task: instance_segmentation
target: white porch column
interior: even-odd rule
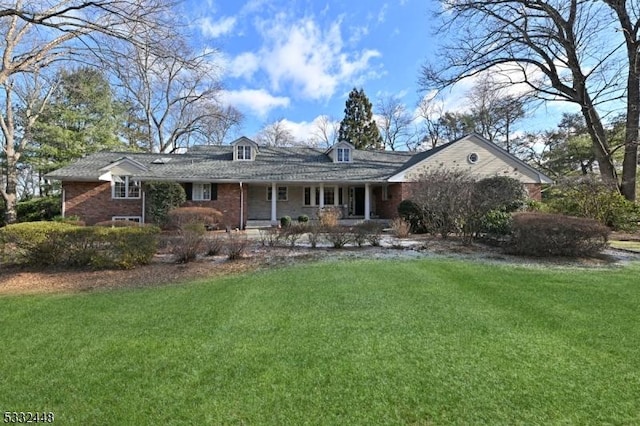
[[[322,209],[324,206],[324,184],[321,183],[319,187],[320,188],[319,199],[319,207]]]
[[[271,186],[271,224],[275,226],[278,222],[277,217],[277,210],[276,206],[277,200],[277,187],[275,182],[273,182]]]
[[[367,221],[370,220],[370,184],[366,183],[368,184],[365,184],[365,199],[364,204],[365,212],[364,210],[365,218],[363,218]]]

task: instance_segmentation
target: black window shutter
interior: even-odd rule
[[[216,183],[211,183],[211,200],[217,200],[217,193],[218,187]]]
[[[192,188],[193,184],[191,183],[184,183],[183,185],[186,195],[186,200],[188,201],[192,200]]]

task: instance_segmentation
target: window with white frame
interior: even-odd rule
[[[337,154],[336,161],[339,162],[350,162],[350,148],[337,148],[336,156]]]
[[[342,201],[342,187],[328,186],[324,188],[324,205],[327,206],[340,205]],[[303,187],[303,206],[320,206],[320,187]]]
[[[304,187],[303,194],[303,205],[306,206],[312,206],[312,187]]]
[[[325,187],[324,190],[324,204],[327,205],[334,205],[335,203],[335,188],[333,187]]]
[[[279,186],[276,188],[277,196],[277,201],[288,201],[288,187],[284,186]],[[272,199],[272,189],[271,187],[267,187],[266,197],[267,201],[271,201]]]
[[[237,145],[236,148],[236,159],[239,160],[252,160],[252,147],[249,145]]]
[[[192,190],[192,199],[195,201],[207,201],[211,200],[211,183],[193,183]]]
[[[112,198],[120,199],[135,198],[140,198],[140,182],[136,180],[129,176],[113,176]]]
[[[389,200],[389,195],[388,188],[387,186],[383,186],[382,189],[381,197],[383,201]]]

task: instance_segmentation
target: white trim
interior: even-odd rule
[[[371,195],[370,197],[371,188],[369,183],[365,183],[365,187],[364,214],[364,218],[366,221],[370,220],[371,205]]]
[[[142,171],[148,171],[149,169],[145,165],[138,161],[128,157],[123,157],[111,163],[106,166],[98,170],[108,172],[113,168],[125,163],[130,165]]]
[[[128,199],[140,199],[142,191],[142,186],[140,181],[132,178],[131,176],[113,176],[111,183],[111,187],[112,199],[117,199],[121,200]],[[125,197],[116,196],[116,183],[125,183]],[[138,195],[134,197],[129,196],[129,189],[132,181],[135,185],[136,181],[138,185]],[[116,179],[121,180],[124,178],[124,182],[117,182]]]
[[[192,201],[211,201],[212,189],[211,183],[205,183],[194,182],[192,185],[192,195],[191,197]],[[208,193],[208,198],[205,198],[204,195],[205,191],[204,190],[205,186],[209,186]],[[200,191],[196,191],[196,187],[198,187]],[[196,198],[196,194],[198,194],[199,198]]]
[[[289,201],[288,198],[288,186],[284,185],[277,185],[275,191],[275,193],[276,201],[280,202],[284,202]],[[273,187],[266,187],[266,201],[272,201],[273,196],[274,192],[273,191]],[[285,196],[284,200],[279,198],[280,191],[283,187],[285,190]]]

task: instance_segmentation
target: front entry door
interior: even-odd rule
[[[365,187],[349,187],[349,211],[350,215],[355,216],[364,216],[365,210]]]

